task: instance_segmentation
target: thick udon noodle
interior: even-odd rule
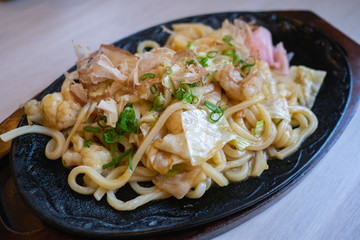
[[[106,195],[108,203],[117,210],[132,210],[150,201],[172,197],[200,198],[212,184],[225,186],[232,182],[243,181],[250,177],[257,177],[268,168],[267,161],[270,158],[282,159],[296,151],[304,140],[317,129],[318,120],[310,108],[313,103],[305,104],[308,99],[317,93],[306,94],[306,86],[299,81],[299,66],[294,75],[281,73],[257,56],[256,61],[247,74],[233,66],[235,58],[224,53],[236,53],[242,59],[249,58],[251,53],[246,42],[250,40],[255,27],[236,20],[234,25],[226,21],[221,29],[215,30],[201,24],[175,24],[172,31],[167,29],[171,34],[164,48],[159,48],[158,43],[148,40],[139,44],[136,61],[122,82],[134,92],[122,92],[121,88],[105,97],[114,99],[119,114],[127,104],[131,102],[137,119],[140,123],[135,132],[125,133],[123,138],[117,143],[105,144],[101,134],[84,131],[84,126],[97,126],[96,120],[101,112],[106,115],[106,109],[99,109],[98,105],[101,98],[93,97],[100,83],[94,83],[95,91],[85,84],[88,94],[86,103],[80,104],[71,93],[71,87],[81,71],[68,74],[61,91],[58,95],[50,95],[40,103],[34,100],[25,105],[29,121],[39,123],[45,126],[33,125],[22,127],[1,135],[2,140],[7,141],[24,134],[39,133],[53,137],[46,146],[45,154],[47,158],[55,160],[62,157],[63,165],[72,169],[68,177],[68,183],[73,190],[80,194],[93,195],[98,201]],[[161,147],[168,138],[182,139],[189,144],[191,131],[185,133],[184,126],[185,113],[193,111],[211,113],[204,105],[206,100],[215,104],[218,99],[227,104],[221,117],[231,131],[227,141],[218,141],[222,146],[216,146],[200,160],[189,153],[183,154],[174,141],[172,147],[168,148]],[[141,67],[152,52],[152,62],[156,61],[156,51],[163,51],[168,48],[175,50],[166,50],[173,58],[166,68],[159,70],[159,64],[148,70],[156,75],[155,79],[140,80]],[[148,92],[149,82],[158,87],[165,99],[160,111],[149,110],[150,99],[143,96],[141,86],[145,84]],[[174,91],[185,82],[189,84],[197,82],[198,86],[192,88],[198,103],[176,100]],[[135,148],[133,156],[128,155],[114,166],[104,169],[102,165],[113,161],[112,152],[108,151],[110,147],[120,152]],[[126,202],[117,198],[116,191],[128,183],[139,196]],[[207,54],[207,60],[213,63],[209,66],[200,66],[201,58],[194,59],[194,55],[202,57],[211,50],[215,57],[211,58]],[[185,69],[189,75],[193,74],[195,78],[186,79],[187,75],[183,74],[184,79],[178,80],[179,66]],[[259,121],[263,124],[260,135],[253,134]],[[172,73],[156,78],[162,70],[172,68]],[[80,185],[76,180],[77,176],[84,174],[84,184]],[[241,73],[240,81],[235,82],[232,74]],[[85,146],[84,141],[92,140],[92,146]],[[145,116],[149,117],[149,112],[154,119],[146,122]],[[176,61],[187,61],[187,65],[183,66]],[[236,138],[246,145],[236,145]],[[250,81],[261,81],[260,87]],[[311,70],[301,67],[313,75],[315,70]],[[219,123],[207,119],[211,125]],[[151,184],[143,185],[142,182],[154,182]],[[145,50],[150,48],[154,50],[149,53]],[[173,81],[171,86],[165,81]],[[207,74],[200,74],[200,69]],[[193,151],[197,148],[187,147]],[[192,140],[197,136],[191,135]],[[176,52],[181,53],[179,58]],[[114,85],[115,80],[109,83]],[[61,114],[67,115],[61,118]],[[234,92],[233,86],[238,93]]]

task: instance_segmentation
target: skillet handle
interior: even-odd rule
[[[24,113],[24,108],[20,108],[17,110],[6,119],[0,124],[0,134],[2,134],[6,132],[16,128],[18,125]],[[5,155],[9,153],[11,145],[11,141],[7,142],[5,142],[0,139],[0,161],[1,163]]]

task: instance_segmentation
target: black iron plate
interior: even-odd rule
[[[177,200],[173,198],[152,202],[129,212],[120,212],[111,208],[104,199],[98,202],[91,196],[85,196],[78,194],[71,190],[67,183],[68,169],[64,168],[60,160],[54,161],[48,160],[44,155],[44,149],[49,138],[45,136],[34,134],[25,135],[13,140],[11,155],[12,159],[11,163],[14,178],[18,189],[26,204],[45,222],[57,228],[77,235],[93,237],[104,237],[108,238],[140,236],[189,228],[213,221],[245,209],[249,209],[257,203],[269,198],[277,192],[285,189],[295,180],[310,167],[313,162],[318,160],[317,155],[325,145],[337,128],[348,105],[350,99],[352,84],[351,72],[346,57],[346,53],[333,41],[316,29],[295,19],[288,18],[266,12],[234,12],[203,15],[185,18],[165,23],[139,32],[114,43],[114,45],[128,50],[134,53],[138,44],[143,40],[152,39],[163,45],[169,35],[162,31],[161,25],[171,28],[172,23],[191,22],[200,22],[218,29],[225,19],[233,20],[239,17],[246,21],[256,20],[256,24],[264,26],[272,32],[274,43],[283,42],[286,49],[295,54],[290,65],[305,65],[312,68],[327,71],[327,76],[321,88],[313,109],[319,120],[319,128],[301,146],[299,150],[284,160],[269,160],[269,170],[265,171],[259,178],[252,178],[240,183],[232,183],[225,187],[211,187],[201,199],[187,199]],[[62,76],[40,94],[39,99],[49,93],[60,90],[64,77]],[[117,193],[123,201],[135,196],[130,187],[126,186]],[[19,125],[26,125],[25,118]]]

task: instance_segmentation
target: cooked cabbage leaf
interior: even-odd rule
[[[290,71],[296,71],[296,79],[295,81],[301,85],[301,92],[298,97],[298,100],[300,104],[308,107],[311,109],[315,101],[316,96],[323,82],[326,75],[326,71],[316,70],[303,66],[299,66],[297,67],[291,67]]]
[[[204,161],[208,160],[210,158],[228,142],[236,138],[236,136],[231,129],[225,117],[222,117],[217,123],[213,123],[208,120],[208,113],[204,110],[195,109],[197,110],[192,110],[186,111],[182,113],[182,123],[185,134],[185,138],[187,142],[189,150],[192,165],[197,165]]]

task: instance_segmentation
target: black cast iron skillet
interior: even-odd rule
[[[318,154],[327,143],[337,128],[348,105],[352,87],[352,81],[350,68],[343,50],[336,43],[314,28],[297,20],[266,12],[235,12],[204,15],[185,18],[161,24],[169,28],[173,23],[190,22],[200,22],[218,29],[226,18],[231,21],[239,17],[246,21],[256,20],[256,24],[264,26],[272,32],[274,44],[282,41],[288,52],[294,52],[294,57],[290,65],[305,65],[312,68],[327,71],[327,76],[319,93],[313,109],[319,120],[319,126],[315,133],[305,140],[298,151],[283,160],[269,160],[269,169],[258,178],[251,178],[246,181],[238,183],[232,183],[225,187],[211,187],[201,199],[185,199],[179,200],[172,198],[151,202],[132,211],[126,212],[117,211],[108,205],[105,199],[98,202],[91,196],[80,195],[71,190],[67,183],[68,169],[64,168],[60,160],[54,161],[48,160],[44,154],[44,149],[49,138],[45,136],[34,134],[25,135],[13,140],[11,152],[11,162],[13,174],[18,191],[30,209],[45,222],[54,227],[73,234],[91,237],[108,237],[106,238],[140,236],[184,229],[207,223],[230,215],[255,205],[260,202],[270,198],[278,192],[285,189],[308,169],[316,159]],[[123,48],[135,54],[137,45],[143,40],[152,39],[163,45],[168,36],[158,25],[132,35],[114,43],[115,46]],[[118,191],[117,196],[124,201],[137,196],[128,185]],[[39,99],[49,93],[60,90],[64,77],[62,76],[40,94]],[[27,125],[24,118],[19,125]]]

